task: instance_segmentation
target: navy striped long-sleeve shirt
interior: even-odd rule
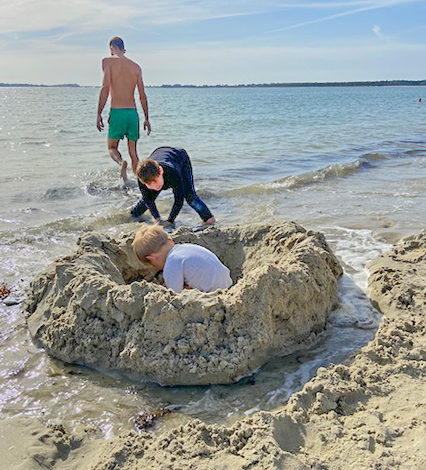
[[[153,151],[149,158],[158,162],[162,167],[164,171],[164,185],[160,191],[151,190],[138,180],[143,199],[155,219],[161,217],[155,203],[155,199],[161,191],[171,188],[174,194],[174,203],[169,216],[167,220],[173,223],[182,208],[186,194],[194,191],[191,164],[188,156],[185,150],[179,148],[165,147],[160,147]]]

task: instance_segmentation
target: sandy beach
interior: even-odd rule
[[[196,0],[52,2],[9,2],[0,7],[2,52],[0,82],[0,470],[426,470],[426,95],[424,22],[426,2],[418,0],[262,2],[251,0],[233,2]],[[170,239],[144,267],[132,249],[134,235],[144,223],[164,222],[175,243],[195,243],[198,247],[174,246]],[[160,165],[142,166],[152,156]]]
[[[385,316],[373,341],[360,350],[350,362],[319,369],[316,376],[290,398],[286,406],[271,412],[259,412],[226,428],[194,420],[159,436],[146,432],[127,432],[108,441],[99,438],[96,429],[83,429],[71,434],[62,426],[49,426],[37,419],[18,417],[3,420],[0,425],[1,441],[0,468],[26,470],[43,468],[62,469],[106,470],[118,468],[127,470],[156,469],[331,469],[405,469],[412,470],[424,468],[426,464],[425,427],[426,383],[425,379],[426,341],[425,336],[426,236],[424,232],[400,242],[389,253],[370,262],[369,296]]]
[[[162,109],[156,120],[156,133],[142,145],[143,155],[168,142],[187,146],[194,164],[197,189],[219,220],[218,228],[232,232],[232,226],[258,223],[276,226],[292,221],[308,231],[321,232],[344,271],[342,276],[322,247],[321,237],[286,264],[278,255],[294,242],[281,244],[272,232],[263,245],[248,229],[233,237],[233,251],[219,237],[191,239],[216,251],[238,276],[247,273],[244,289],[237,286],[222,295],[216,311],[207,294],[200,303],[207,316],[201,322],[196,313],[197,297],[187,293],[176,302],[154,289],[111,285],[111,277],[103,275],[100,283],[88,264],[108,265],[110,256],[121,257],[121,246],[106,240],[124,240],[140,226],[129,220],[129,211],[141,196],[136,183],[123,193],[119,185],[119,172],[102,150],[105,140],[92,136],[93,108],[98,89],[15,89],[2,93],[5,110],[1,148],[7,158],[0,188],[2,198],[0,278],[12,291],[0,305],[1,339],[0,399],[2,446],[0,469],[180,468],[184,469],[295,468],[361,469],[378,468],[422,468],[423,436],[422,327],[423,245],[379,259],[396,242],[423,229],[425,217],[426,145],[422,128],[424,108],[413,99],[417,91],[408,87],[372,89],[364,88],[149,90],[153,109]],[[45,318],[43,307],[30,326],[38,341],[31,339],[22,302],[31,282],[39,278],[35,305],[47,291],[57,298],[54,318]],[[179,231],[198,224],[197,214],[185,205],[177,223]],[[143,295],[149,341],[137,327],[138,313],[136,308]],[[183,136],[180,110],[187,99],[196,104],[183,125],[197,131]],[[113,278],[131,280],[133,271],[116,262]],[[372,263],[369,294],[384,316],[384,321],[367,296],[367,264],[378,257],[377,268]],[[293,297],[268,295],[280,283],[292,286]],[[79,237],[91,255],[79,265],[75,256]],[[150,376],[153,382],[108,373],[114,369]],[[158,205],[161,214],[170,210],[173,194],[165,192]],[[296,343],[314,343],[283,357],[273,357],[277,349],[293,350]],[[252,103],[265,118],[253,134]],[[70,92],[77,102],[64,123],[61,109],[68,109]],[[243,260],[241,240],[252,244],[249,262]],[[303,309],[298,301],[306,296],[318,307]],[[303,260],[319,268],[312,277],[303,265]],[[183,385],[178,385],[187,364],[193,366]],[[156,323],[157,302],[168,307]],[[68,302],[71,306],[68,318],[58,315]],[[52,282],[42,276],[53,262]],[[28,114],[22,117],[19,103],[26,101]],[[25,161],[42,161],[26,172]],[[74,268],[56,259],[76,259]],[[217,376],[224,385],[205,385]],[[196,348],[201,348],[208,360],[199,360]],[[321,267],[325,261],[332,269],[327,276]],[[288,323],[298,332],[284,335]],[[182,330],[181,338],[173,338],[175,326]],[[297,229],[296,240],[310,239]],[[251,287],[255,279],[261,281],[260,291]],[[76,287],[72,277],[88,281]],[[180,320],[185,314],[190,319],[189,328]],[[229,335],[229,347],[218,348]],[[232,383],[257,367],[254,374]],[[337,298],[340,308],[329,313]],[[128,322],[122,312],[136,316]],[[204,109],[215,110],[206,119]],[[301,322],[294,311],[307,316]],[[273,266],[260,267],[262,259]],[[61,304],[60,292],[69,300]],[[291,277],[282,275],[291,266]],[[269,307],[262,312],[259,300]],[[177,384],[164,388],[157,383]]]

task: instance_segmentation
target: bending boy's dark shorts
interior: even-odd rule
[[[109,125],[108,137],[111,139],[118,140],[123,139],[125,135],[129,141],[137,141],[139,138],[139,117],[136,108],[111,108],[108,121]]]

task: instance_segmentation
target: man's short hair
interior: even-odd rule
[[[120,50],[124,51],[124,49],[125,49],[123,40],[120,37],[116,36],[110,40],[110,46],[113,46]]]
[[[138,167],[136,172],[139,179],[142,183],[149,183],[160,175],[159,163],[156,160],[149,159],[139,161]]]
[[[147,258],[148,255],[158,252],[164,244],[168,241],[169,237],[168,235],[160,225],[151,225],[143,224],[136,234],[132,243],[133,250],[137,258],[143,263],[148,263]]]

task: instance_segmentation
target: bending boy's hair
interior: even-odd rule
[[[160,225],[144,225],[137,232],[132,243],[133,250],[137,258],[143,263],[148,263],[147,256],[153,253],[157,253],[161,248],[170,238]]]
[[[143,183],[149,183],[160,175],[159,164],[157,161],[150,159],[141,160],[138,165],[136,173],[138,178]]]

